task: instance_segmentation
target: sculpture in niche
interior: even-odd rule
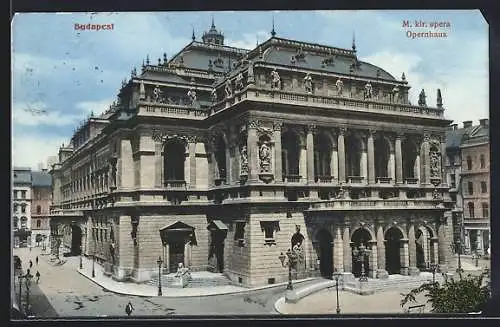
[[[418,105],[421,106],[426,106],[426,97],[424,89],[422,89],[419,95]]]
[[[296,247],[297,245],[300,249],[301,248],[304,240],[305,239],[303,235],[301,234],[300,229],[300,225],[296,225],[296,231],[292,236],[291,241],[291,245],[292,249]]]
[[[268,142],[265,142],[261,144],[259,151],[259,155],[261,172],[270,172],[271,158],[271,153],[270,148],[267,143]]]
[[[372,93],[372,87],[371,83],[368,82],[365,86],[365,99],[371,99],[373,94]]]
[[[311,92],[312,94],[312,78],[310,74],[311,73],[307,73],[307,74],[304,79],[304,81],[305,91],[310,94]]]
[[[336,85],[335,83],[337,90],[337,95],[342,95],[343,89],[343,82],[340,78],[336,81]]]
[[[439,152],[433,147],[430,152],[430,161],[431,177],[436,177],[436,178],[440,177],[441,165],[441,156]]]
[[[240,174],[247,174],[248,172],[248,162],[247,151],[247,147],[248,146],[244,145],[240,147],[240,159],[241,165],[240,170]]]
[[[192,88],[188,91],[187,95],[189,99],[191,105],[194,105],[197,99],[196,91]]]
[[[244,79],[243,74],[241,72],[237,75],[236,80],[236,87],[238,91],[241,91],[244,87],[243,81]]]
[[[281,80],[279,74],[276,70],[277,69],[273,69],[273,70],[270,75],[271,75],[272,80],[271,83],[271,88],[274,89],[281,89]]]
[[[160,85],[156,85],[153,91],[153,102],[159,102],[162,94],[161,90],[159,86]]]
[[[217,102],[217,93],[215,88],[213,88],[211,92],[211,98],[212,102],[215,102],[213,103]]]
[[[395,86],[392,91],[393,97],[393,102],[396,103],[399,101],[399,87],[397,86]]]
[[[232,93],[231,82],[228,78],[227,82],[226,80],[225,89],[226,98],[227,98],[231,97]]]

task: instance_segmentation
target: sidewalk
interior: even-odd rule
[[[120,294],[147,297],[158,297],[158,288],[155,286],[130,282],[121,282],[114,280],[110,277],[104,275],[103,271],[103,267],[96,263],[94,267],[95,277],[92,277],[92,260],[82,257],[83,269],[79,269],[79,258],[69,257],[65,265],[71,265],[75,267],[80,274],[109,291]],[[287,282],[282,283],[253,288],[242,287],[231,285],[190,288],[169,288],[162,286],[162,297],[195,297],[234,294],[249,292],[276,287],[281,287],[286,286]],[[316,278],[306,278],[308,279],[297,280],[293,283],[298,283],[313,280]]]

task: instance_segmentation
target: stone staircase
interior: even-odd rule
[[[230,280],[223,275],[219,273],[199,272],[191,272],[191,279],[188,284],[187,288],[198,288],[207,287],[222,286],[231,285]],[[177,285],[176,281],[175,274],[171,273],[172,274],[162,275],[162,287],[180,288],[181,286]],[[158,276],[154,276],[147,284],[155,286],[159,285],[158,284]]]
[[[420,275],[414,276],[391,275],[386,279],[375,279],[369,278],[367,284],[370,290],[374,292],[381,292],[391,290],[410,290],[418,287],[424,283],[428,282],[432,282],[432,274],[428,273],[420,273]],[[345,289],[359,289],[359,280],[354,281],[356,282],[350,281],[345,284]],[[436,274],[435,278],[437,282],[441,283],[443,282],[443,278],[441,274]]]

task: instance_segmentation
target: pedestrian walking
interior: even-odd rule
[[[33,264],[32,260],[30,260],[29,262],[30,270],[32,268]]]
[[[132,312],[134,309],[130,301],[129,301],[127,305],[126,306],[125,311],[128,316],[130,316]]]
[[[35,261],[36,261],[36,265],[38,265],[39,259],[37,255]]]
[[[39,283],[40,275],[39,271],[37,271],[36,274],[36,283],[38,284]]]

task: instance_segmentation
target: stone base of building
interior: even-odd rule
[[[406,276],[410,275],[409,274],[409,268],[407,267],[402,267],[400,270],[400,274]]]
[[[388,272],[386,271],[388,270],[382,269],[377,269],[376,274],[376,278],[381,279],[387,279],[389,276]]]
[[[142,283],[147,282],[151,280],[152,276],[154,276],[154,269],[148,268],[135,268],[132,275],[131,280],[136,283]]]
[[[416,267],[409,267],[408,270],[408,274],[411,276],[416,276],[420,274],[420,270]]]

